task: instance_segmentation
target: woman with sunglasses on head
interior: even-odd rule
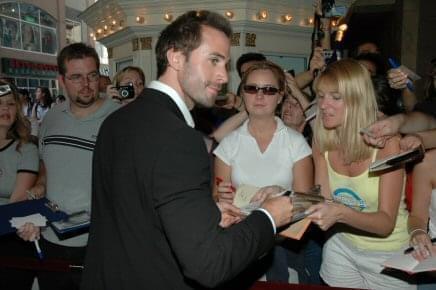
[[[283,70],[278,66],[266,60],[252,65],[243,76],[241,83],[243,97],[248,118],[241,126],[223,139],[215,150],[215,178],[223,181],[215,185],[214,190],[215,196],[219,201],[233,203],[236,188],[242,185],[249,185],[261,188],[252,200],[261,200],[268,197],[268,193],[276,192],[286,189],[292,189],[296,191],[307,191],[313,186],[313,168],[310,148],[301,133],[284,125],[283,121],[275,115],[277,107],[284,97],[286,85],[286,80]],[[288,281],[288,270],[286,264],[278,270],[267,275],[267,280]]]
[[[6,82],[0,81],[0,205],[22,201],[28,199],[27,191],[35,184],[39,168],[39,159],[37,146],[30,142],[30,125],[28,120],[23,114],[18,92],[14,85]],[[36,253],[33,244],[23,241],[15,234],[5,235],[0,237],[0,260],[5,261],[13,259],[15,264],[19,263],[21,258],[32,258],[36,260]],[[32,285],[34,277],[30,270],[27,271],[16,269],[12,266],[7,267],[2,265],[0,268],[0,284],[2,289],[30,289]],[[19,232],[26,231],[26,225],[19,229]]]
[[[315,183],[321,185],[321,194],[330,201],[315,205],[308,209],[310,219],[323,230],[331,229],[329,238],[323,248],[323,257],[320,275],[329,286],[371,289],[415,289],[416,286],[408,283],[409,276],[405,275],[405,279],[383,273],[383,262],[394,255],[401,253],[408,246],[407,213],[404,201],[404,185],[405,177],[404,168],[395,168],[378,172],[369,172],[369,167],[372,162],[400,152],[399,137],[391,138],[383,149],[377,149],[365,143],[360,131],[377,120],[377,102],[368,70],[354,60],[348,59],[332,63],[320,75],[314,84],[318,102],[318,111],[315,123],[314,139],[312,148],[315,165]]]
[[[145,76],[141,68],[133,66],[128,66],[123,69],[116,74],[113,80],[113,85],[108,85],[106,92],[107,96],[119,101],[122,104],[126,104],[136,99],[140,94],[144,88],[145,82]]]

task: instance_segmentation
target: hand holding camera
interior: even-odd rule
[[[111,98],[119,101],[122,102],[122,101],[134,98],[135,94],[134,87],[130,84],[131,85],[119,86],[115,86],[111,85],[107,86],[106,93],[107,96]]]

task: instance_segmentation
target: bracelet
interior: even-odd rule
[[[410,232],[410,237],[412,237],[415,233],[420,231],[426,234],[427,234],[427,231],[423,229],[419,228],[415,229]]]

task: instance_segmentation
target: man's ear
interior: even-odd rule
[[[168,50],[166,55],[168,60],[169,66],[173,68],[174,70],[179,71],[184,65],[185,60],[186,58],[182,51],[172,48]]]

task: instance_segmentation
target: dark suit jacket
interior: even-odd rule
[[[146,88],[138,99],[110,115],[102,124],[94,153],[92,210],[91,227],[82,286],[83,290],[124,289],[195,289],[205,287],[213,287],[232,278],[248,265],[266,253],[273,245],[273,230],[267,215],[257,210],[242,222],[227,229],[219,228],[220,212],[212,198],[210,187],[210,171],[208,155],[201,134],[188,126],[176,104],[165,93]]]

